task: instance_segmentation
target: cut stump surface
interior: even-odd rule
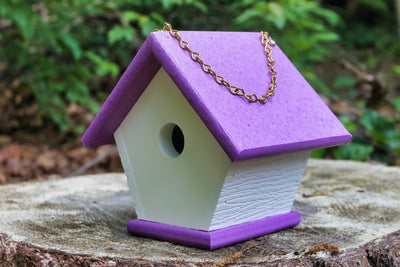
[[[252,240],[212,251],[197,249],[130,235],[126,231],[126,223],[136,217],[124,174],[109,174],[85,176],[42,182],[13,184],[0,187],[0,264],[7,266],[34,263],[44,266],[61,263],[80,264],[86,266],[158,265],[186,265],[190,266],[222,264],[277,266],[311,266],[321,264],[336,266],[346,265],[351,266],[400,266],[400,168],[347,161],[310,160],[295,201],[293,209],[301,212],[302,222],[298,226]]]

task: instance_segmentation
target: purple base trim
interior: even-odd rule
[[[212,250],[263,235],[279,231],[286,228],[295,226],[299,224],[301,220],[301,216],[297,211],[292,211],[285,214],[270,217],[225,228],[219,230],[209,231],[196,230],[188,228],[153,222],[137,219],[129,221],[127,225],[127,231],[135,235],[147,237],[179,244]]]

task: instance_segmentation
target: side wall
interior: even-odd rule
[[[310,152],[306,151],[269,157],[238,162],[234,162],[229,170],[223,186],[211,224],[210,230],[214,230],[271,216],[290,212],[291,208],[308,160]]]

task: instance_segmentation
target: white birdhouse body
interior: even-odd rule
[[[137,215],[140,219],[207,231],[219,229],[271,216],[290,212],[291,207],[308,159],[308,151],[254,159],[237,162],[232,162],[168,75],[163,68],[161,68],[114,134],[116,142],[134,201]],[[179,128],[180,134],[173,133]]]

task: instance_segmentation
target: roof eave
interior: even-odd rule
[[[82,143],[86,146],[90,147],[108,144],[114,144],[115,142],[113,134],[117,129],[152,79],[159,69],[160,65],[153,55],[151,48],[151,40],[147,39],[142,46],[116,85],[98,113],[86,131],[82,138]]]
[[[249,149],[241,151],[236,159],[232,161],[241,161],[254,158],[264,157],[276,155],[296,152],[309,150],[320,149],[330,147],[339,146],[347,144],[350,142],[352,137],[350,133],[338,136],[336,136],[306,141],[302,142],[294,143],[282,144],[268,147]]]

